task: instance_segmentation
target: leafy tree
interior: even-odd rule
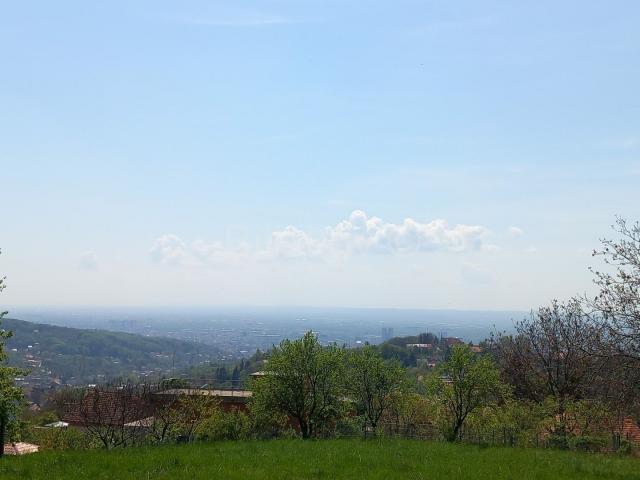
[[[474,354],[467,345],[456,345],[452,349],[449,359],[440,365],[431,379],[430,389],[439,401],[447,414],[449,421],[447,436],[448,441],[455,441],[461,438],[462,428],[468,416],[477,409],[494,404],[508,396],[509,388],[500,380],[500,372],[492,360],[487,356]]]
[[[403,366],[408,367],[417,366],[417,360],[415,352],[406,348],[405,346],[398,346],[391,343],[384,343],[378,347],[381,355],[384,359],[391,359],[399,361]]]
[[[18,413],[20,405],[23,399],[23,393],[21,388],[15,385],[15,377],[25,373],[21,370],[6,365],[7,355],[5,348],[5,344],[6,340],[12,337],[12,332],[0,328],[0,456],[4,455],[4,449],[5,433],[9,424],[15,420]],[[6,288],[5,277],[0,277],[0,293]],[[7,312],[0,312],[0,322]]]
[[[228,378],[228,373],[226,367],[222,366],[224,367],[219,367],[216,371],[216,379],[217,383],[221,385],[226,383]]]
[[[357,402],[359,410],[363,413],[365,420],[365,428],[370,425],[375,435],[380,418],[390,408],[394,401],[394,397],[402,392],[404,384],[405,372],[397,361],[385,361],[371,345],[350,352],[347,358],[347,369],[345,389]]]
[[[175,415],[175,428],[179,439],[190,442],[194,439],[196,431],[207,419],[213,416],[216,412],[220,410],[220,402],[217,398],[201,393],[196,393],[195,391],[187,395],[180,395],[172,407]]]
[[[329,425],[338,415],[341,404],[340,400],[343,366],[343,350],[335,346],[322,347],[313,332],[307,332],[302,338],[294,341],[285,340],[273,350],[267,366],[266,375],[254,381],[252,401],[256,410],[271,411],[275,414],[285,414],[295,421],[303,438],[310,438]]]
[[[240,368],[236,365],[233,370],[232,373],[231,379],[232,387],[235,388],[239,386],[240,384]]]

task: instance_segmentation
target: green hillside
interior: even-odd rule
[[[13,331],[14,335],[7,343],[11,363],[29,368],[32,377],[43,378],[47,377],[58,378],[65,382],[103,380],[121,376],[128,377],[147,373],[182,369],[192,365],[217,358],[218,350],[212,346],[172,339],[98,330],[87,330],[40,324],[14,319],[3,319],[1,327]]]
[[[452,479],[458,480],[509,479],[527,480],[600,479],[640,479],[640,459],[545,450],[506,448],[483,448],[476,446],[427,442],[414,440],[327,440],[321,441],[277,440],[279,441],[227,442],[105,451],[43,452],[27,456],[0,459],[0,478],[97,480],[102,479],[209,479],[213,478],[240,479]]]

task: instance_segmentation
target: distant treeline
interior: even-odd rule
[[[13,336],[5,343],[11,363],[29,369],[35,375],[56,377],[63,383],[81,383],[103,381],[114,378],[139,378],[139,372],[161,370],[166,374],[173,370],[182,370],[197,362],[216,360],[219,352],[216,347],[173,339],[99,330],[87,330],[34,323],[5,317],[2,321],[2,328],[13,331]]]

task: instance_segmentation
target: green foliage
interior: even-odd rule
[[[14,367],[10,367],[5,364],[7,359],[7,354],[5,350],[5,344],[13,335],[12,331],[2,328],[0,331],[0,455],[3,455],[3,447],[5,438],[5,431],[18,421],[18,416],[23,399],[23,393],[21,388],[15,385],[15,377],[25,374],[23,370]],[[4,277],[0,277],[0,293],[4,290],[6,286]],[[7,313],[8,312],[0,312],[0,322]]]
[[[251,434],[251,422],[248,416],[241,412],[226,412],[221,409],[217,409],[213,414],[206,418],[196,429],[194,433],[197,440],[213,441],[228,440],[241,440],[250,438]]]
[[[273,350],[268,365],[267,375],[253,382],[252,408],[258,412],[270,412],[287,415],[295,420],[303,438],[308,438],[323,433],[329,425],[337,419],[341,410],[341,397],[344,366],[343,359],[344,351],[334,346],[322,347],[313,332],[307,332],[302,338],[294,341],[286,340]]]
[[[385,343],[377,347],[377,348],[383,358],[390,360],[396,360],[406,367],[416,366],[417,362],[416,353],[412,350],[408,349],[404,346],[400,346],[388,343]]]
[[[186,441],[191,441],[196,438],[196,433],[206,421],[218,413],[220,409],[220,401],[214,397],[203,395],[182,395],[169,407],[174,416],[174,421],[172,425],[174,436]]]
[[[38,445],[41,450],[85,450],[98,447],[90,436],[80,430],[73,428],[37,428],[31,427],[28,432],[22,440]]]
[[[159,386],[161,390],[172,389],[177,389],[188,388],[190,387],[189,382],[183,379],[175,378],[168,378],[160,381],[160,385]]]
[[[345,377],[345,390],[356,403],[359,412],[365,417],[365,428],[370,426],[375,434],[380,419],[393,403],[395,397],[402,394],[405,386],[405,371],[397,361],[385,361],[373,347],[367,346],[360,349],[350,351],[347,355],[347,371]]]
[[[467,345],[457,345],[453,347],[449,360],[441,364],[430,379],[430,391],[436,397],[443,408],[449,421],[448,431],[446,433],[447,438],[452,441],[460,439],[462,428],[468,416],[478,408],[494,405],[501,401],[509,395],[509,388],[500,379],[500,372],[489,357],[474,354]]]
[[[598,436],[580,435],[569,438],[568,443],[568,447],[573,450],[579,451],[590,452],[601,452],[607,447],[609,442],[606,438]]]
[[[195,347],[193,343],[175,339],[148,337],[127,333],[77,329],[29,322],[6,318],[3,324],[15,333],[15,337],[6,342],[8,347],[18,349],[18,353],[12,353],[11,362],[16,365],[23,365],[22,356],[28,345],[38,345],[37,350],[43,369],[50,370],[65,382],[73,378],[78,382],[96,382],[96,374],[102,374],[109,378],[130,378],[134,371],[169,369],[173,367],[186,368],[190,364]],[[199,344],[197,348],[202,353],[216,358],[218,351],[216,347]]]

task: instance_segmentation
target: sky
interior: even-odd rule
[[[66,2],[0,2],[0,272],[8,278],[1,305],[132,305],[141,306],[296,305],[405,308],[528,309],[593,289],[588,267],[599,263],[590,254],[618,216],[640,220],[640,3],[636,1],[315,1],[155,1]]]

